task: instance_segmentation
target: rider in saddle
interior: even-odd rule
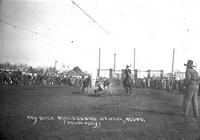
[[[131,70],[128,68],[131,66],[127,65],[126,64],[126,69],[124,70],[125,78],[128,78],[131,74]]]
[[[83,84],[87,87],[87,86],[90,87],[91,87],[91,75],[87,75],[89,76],[84,80]]]

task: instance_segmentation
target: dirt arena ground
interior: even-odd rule
[[[0,87],[0,139],[21,140],[91,140],[96,140],[100,139],[107,140],[169,140],[200,140],[200,119],[186,118],[182,116],[182,95],[170,94],[164,92],[148,89],[134,89],[133,96],[129,96],[124,93],[124,89],[119,87],[113,87],[113,96],[108,96],[96,97],[83,95],[79,92],[80,88],[70,87],[46,86],[39,87]],[[98,124],[98,128],[85,122],[91,121],[90,124]],[[87,120],[91,117],[95,118],[95,121]],[[60,119],[61,116],[66,119]]]

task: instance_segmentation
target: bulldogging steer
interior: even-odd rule
[[[95,86],[98,88],[94,90],[96,91],[93,91],[96,93],[94,94],[104,95],[108,94],[106,95],[112,95],[112,92],[110,80],[106,78],[107,79],[100,79],[96,81]]]

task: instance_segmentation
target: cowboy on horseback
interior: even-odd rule
[[[87,89],[86,93],[88,93],[89,88],[91,88],[92,84],[92,82],[91,75],[87,75],[89,76],[83,81],[83,84],[81,90],[83,92],[85,92],[86,87]]]
[[[131,70],[128,68],[131,66],[127,65],[126,64],[126,69],[124,70],[125,78],[126,78],[130,77],[131,73]]]
[[[127,65],[126,64],[126,69],[124,71],[124,76],[125,76],[123,80],[123,85],[126,91],[126,93],[131,95],[132,88],[133,84],[133,79],[131,77],[131,70],[128,68],[131,66]]]

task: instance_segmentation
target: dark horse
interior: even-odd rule
[[[132,94],[133,83],[134,84],[132,77],[131,79],[131,75],[129,72],[123,80],[123,86],[125,89],[127,94],[133,95]]]
[[[85,92],[86,87],[87,89],[86,93],[88,93],[88,89],[91,88],[92,80],[90,76],[88,76],[83,82],[82,89],[81,87],[81,92]]]

